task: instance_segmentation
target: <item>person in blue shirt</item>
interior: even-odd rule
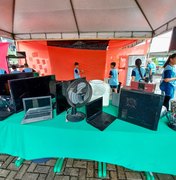
[[[78,62],[75,62],[74,65],[75,66],[74,71],[74,78],[77,79],[81,77],[80,75],[79,64]]]
[[[11,71],[12,74],[19,73],[21,73],[21,71],[18,71],[16,65],[13,65],[11,66],[13,71]]]
[[[110,79],[109,80],[109,84],[113,92],[117,93],[117,88],[119,84],[118,77],[118,70],[115,68],[116,64],[117,63],[113,62],[109,65],[111,66],[111,71],[110,69],[109,75]]]
[[[148,62],[147,67],[149,75],[149,82],[151,82],[152,84],[153,80],[153,76],[156,72],[156,64],[151,60],[153,59],[149,59]]]
[[[7,73],[4,69],[0,68],[0,75],[4,74],[8,74]]]
[[[142,63],[141,59],[137,58],[139,59],[136,59],[135,63],[136,67],[132,70],[132,74],[131,75],[132,79],[131,80],[133,81],[139,82],[143,81],[141,82],[145,81],[146,72],[144,68],[141,67]]]
[[[167,108],[168,111],[169,109],[169,103],[170,99],[174,98],[174,95],[176,87],[176,53],[175,53],[171,55],[170,55],[167,60],[163,67],[164,67],[164,70],[162,74],[162,80],[160,86],[161,92],[162,90],[165,94],[165,97],[163,105]]]
[[[25,63],[24,66],[24,68],[22,72],[35,72],[35,70],[31,68],[30,69],[27,63]]]

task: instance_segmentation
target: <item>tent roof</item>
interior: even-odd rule
[[[15,39],[87,39],[128,38],[151,37],[154,35],[159,34],[170,29],[176,25],[176,19],[175,0],[28,0],[30,1],[22,0],[0,0],[0,36],[8,36],[12,35]]]

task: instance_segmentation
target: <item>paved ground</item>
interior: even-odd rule
[[[97,173],[97,163],[93,161],[75,160],[71,159],[67,159],[64,161],[64,165],[61,173],[59,174],[54,174],[53,172],[53,168],[56,161],[56,159],[52,159],[47,162],[48,163],[38,164],[33,163],[30,161],[25,161],[21,167],[19,168],[15,167],[14,163],[16,159],[16,157],[5,155],[0,154],[0,180],[11,180],[15,179],[16,180],[98,180]],[[105,179],[116,180],[140,180],[145,179],[143,173],[136,172],[125,168],[108,164],[107,167],[107,178],[103,178]],[[176,176],[167,175],[161,174],[154,174],[156,180],[176,180]]]

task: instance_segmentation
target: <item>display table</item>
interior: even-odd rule
[[[53,158],[63,157],[68,158],[74,158],[92,160],[114,164],[139,171],[147,171],[170,174],[176,175],[176,158],[175,154],[176,150],[176,132],[170,129],[166,124],[166,118],[162,118],[159,123],[158,131],[153,131],[122,121],[118,119],[102,132],[96,129],[84,121],[75,123],[67,122],[65,120],[65,112],[58,116],[55,115],[53,119],[51,120],[23,125],[20,124],[25,112],[21,112],[13,115],[5,120],[0,122],[0,135],[1,139],[0,144],[0,153],[4,153],[23,158],[27,160],[50,157]],[[108,112],[113,115],[117,115],[117,108],[112,106],[104,108],[104,112]],[[80,110],[84,111],[84,107]]]

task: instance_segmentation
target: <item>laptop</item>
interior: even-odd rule
[[[51,96],[41,96],[41,97],[23,98],[23,105],[25,113],[25,115],[21,123],[22,124],[24,124],[36,122],[46,120],[52,119],[52,101]]]
[[[115,116],[109,114],[102,111],[102,108],[103,98],[101,97],[97,99],[88,103],[87,102],[86,108],[87,120],[86,118],[87,123],[91,124],[93,126],[98,129],[102,131],[108,127],[116,118]]]

